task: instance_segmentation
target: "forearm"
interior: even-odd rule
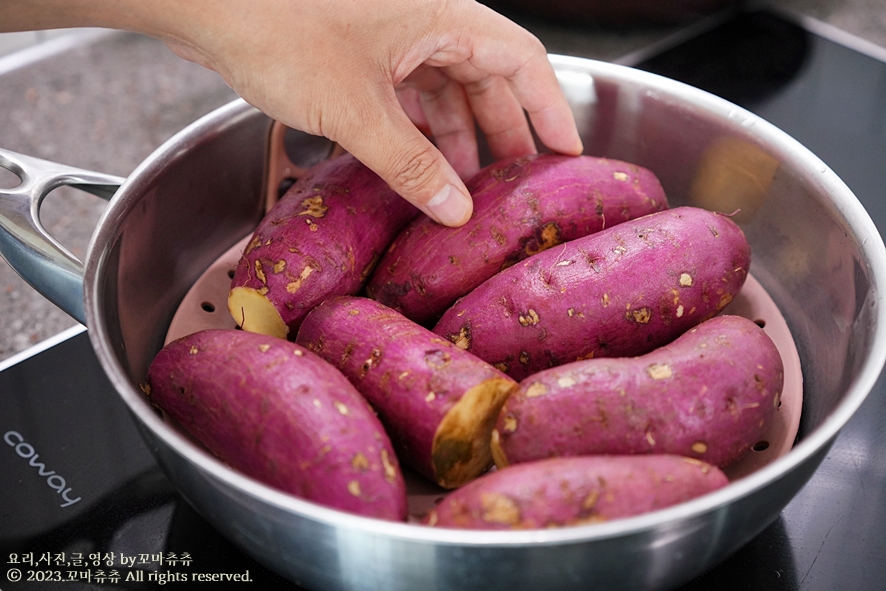
[[[95,27],[127,30],[165,39],[178,37],[176,22],[181,22],[183,17],[197,9],[202,0],[188,0],[183,2],[179,0],[0,0],[0,32],[7,32],[86,27]]]
[[[115,0],[1,0],[0,5],[0,31],[6,32],[78,27],[113,27],[113,8],[119,4]]]

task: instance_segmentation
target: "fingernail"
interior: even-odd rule
[[[463,224],[470,217],[472,210],[472,202],[470,198],[452,185],[447,185],[424,206],[429,215],[435,219],[441,224],[449,226],[457,226]]]

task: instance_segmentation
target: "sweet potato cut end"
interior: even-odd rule
[[[272,336],[285,339],[289,331],[288,327],[270,300],[256,289],[241,286],[230,289],[228,300],[228,309],[233,319],[244,331]]]
[[[505,378],[491,378],[469,389],[462,397],[446,414],[436,430],[432,446],[432,463],[438,484],[445,488],[456,488],[465,484],[475,478],[492,464],[490,445],[491,434],[500,411],[508,397],[518,387],[515,381]]]

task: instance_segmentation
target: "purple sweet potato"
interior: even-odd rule
[[[340,296],[325,301],[307,315],[295,340],[340,369],[377,411],[393,442],[401,460],[441,486],[448,488],[458,487],[473,479],[492,464],[490,445],[491,433],[505,398],[517,388],[517,383],[494,368],[382,304],[367,298]]]
[[[750,248],[740,228],[726,216],[690,206],[650,214],[541,252],[491,277],[447,310],[432,330],[519,380],[538,371],[580,359],[642,355],[666,343],[723,309],[740,289],[746,277],[750,262]]]
[[[401,198],[379,177],[348,153],[316,165],[300,178],[262,219],[243,253],[232,281],[228,304],[232,317],[244,330],[286,338],[289,333],[294,334],[305,314],[326,297],[336,294],[354,294],[360,290],[382,254],[402,228],[418,214],[418,209]]]
[[[432,325],[454,301],[502,269],[543,250],[640,216],[668,208],[667,198],[657,178],[647,169],[620,161],[586,156],[575,157],[546,154],[504,159],[485,168],[466,182],[474,201],[473,217],[461,228],[446,228],[425,217],[418,217],[401,232],[377,266],[366,285],[368,295],[423,325]]]
[[[603,358],[577,361],[537,373],[525,379],[503,408],[492,437],[493,456],[498,467],[550,457],[602,454],[675,454],[699,459],[722,468],[743,455],[766,431],[778,407],[784,379],[782,359],[772,340],[752,320],[726,315],[707,320],[670,343],[644,355],[632,358]]]
[[[153,360],[144,389],[151,403],[163,410],[189,434],[234,469],[285,492],[330,507],[362,515],[391,520],[405,521],[407,509],[405,483],[391,442],[368,404],[339,371],[306,349],[284,339],[229,329],[213,329],[197,332],[166,345]]]
[[[699,460],[671,455],[648,455],[644,456],[591,456],[547,459],[508,467],[486,474],[456,491],[449,493],[423,520],[428,526],[474,529],[540,529],[591,524],[632,516],[668,507],[714,491],[728,484],[726,476],[718,469]]]

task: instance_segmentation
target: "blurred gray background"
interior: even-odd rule
[[[237,97],[216,74],[179,58],[158,41],[132,34],[91,29],[0,34],[0,147],[26,154],[125,177],[163,141],[201,116]],[[0,259],[0,361],[76,325],[75,321],[35,292]],[[685,25],[668,26],[566,28],[538,20],[517,18],[518,22],[537,35],[551,52],[612,61],[674,33]],[[798,14],[815,18],[868,42],[886,48],[886,2],[882,0],[783,0],[774,3]],[[48,197],[42,211],[43,222],[52,234],[77,255],[82,257],[105,203],[98,198],[68,189],[59,189]],[[7,187],[17,183],[16,177],[0,167],[0,183]]]

